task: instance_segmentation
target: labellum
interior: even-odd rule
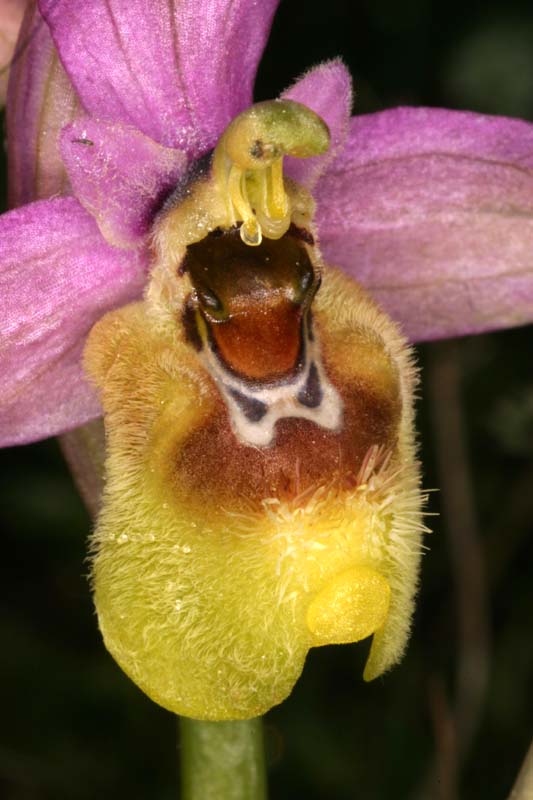
[[[311,110],[290,100],[256,104],[228,126],[211,158],[200,162],[164,206],[154,228],[154,263],[145,300],[108,314],[93,328],[86,351],[86,368],[101,390],[107,437],[107,486],[94,540],[93,578],[99,622],[107,646],[122,668],[150,697],[173,712],[201,719],[242,719],[258,716],[288,696],[302,669],[309,647],[352,642],[374,635],[364,677],[372,680],[400,659],[408,635],[421,548],[421,498],[414,445],[412,400],[415,375],[410,351],[396,327],[358,285],[322,262],[313,221],[314,205],[308,192],[283,176],[283,156],[315,156],[328,149],[328,128]]]

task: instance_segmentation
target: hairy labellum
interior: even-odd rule
[[[233,121],[214,152],[212,168],[161,214],[154,232],[156,256],[146,300],[107,315],[93,329],[86,352],[86,367],[101,390],[107,431],[107,489],[94,540],[94,581],[97,610],[106,645],[129,676],[156,701],[179,714],[214,720],[256,717],[285,698],[297,680],[310,647],[374,637],[364,677],[371,680],[400,659],[408,635],[421,546],[420,493],[413,438],[412,400],[415,375],[409,350],[394,324],[377,308],[358,285],[322,263],[312,223],[313,203],[306,191],[281,176],[282,155],[310,155],[324,150],[324,125],[296,102],[255,106]]]

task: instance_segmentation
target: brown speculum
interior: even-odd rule
[[[343,349],[343,335],[324,324],[324,309],[317,308],[313,332],[309,313],[321,279],[313,261],[312,240],[306,232],[292,226],[280,240],[265,239],[257,248],[243,244],[237,228],[213,232],[203,240],[188,247],[184,267],[193,289],[187,305],[185,330],[219,393],[212,415],[187,438],[176,458],[176,483],[180,491],[204,498],[219,497],[227,506],[259,502],[266,497],[293,498],[320,485],[334,485],[341,490],[355,486],[361,466],[373,446],[389,453],[396,436],[399,410],[397,380],[379,342],[366,341],[364,337],[347,358]],[[380,366],[376,374],[368,375],[369,348]],[[221,469],[211,469],[216,461]]]
[[[227,369],[242,379],[252,382],[269,383],[283,379],[298,371],[303,366],[306,317],[319,284],[319,278],[303,241],[312,241],[308,233],[293,226],[278,240],[264,238],[258,247],[250,247],[243,243],[238,228],[213,231],[201,241],[188,246],[183,268],[188,271],[194,291],[192,299],[204,323],[210,347]]]

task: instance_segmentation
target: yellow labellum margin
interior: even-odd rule
[[[364,676],[369,681],[400,660],[408,637],[421,550],[421,497],[413,431],[413,393],[416,377],[409,348],[393,322],[379,310],[359,285],[322,263],[313,224],[314,202],[303,188],[282,177],[280,159],[286,154],[308,156],[325,150],[327,127],[300,104],[277,101],[254,107],[235,120],[220,141],[209,168],[177,192],[162,212],[154,229],[155,260],[145,300],[106,315],[93,329],[86,350],[86,369],[101,390],[107,437],[107,485],[94,539],[93,582],[99,621],[106,645],[122,668],[151,698],[173,712],[199,719],[246,719],[260,715],[287,697],[299,675],[310,647],[374,637]]]

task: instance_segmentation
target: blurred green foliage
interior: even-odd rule
[[[102,648],[87,582],[86,543],[91,524],[73,487],[55,441],[0,452],[2,544],[0,632],[0,702],[2,721],[0,743],[0,796],[6,800],[82,800],[123,797],[133,800],[177,798],[175,720],[132,685]],[[435,748],[432,702],[437,687],[453,698],[457,656],[456,605],[444,519],[431,518],[434,533],[423,566],[422,583],[411,646],[400,668],[369,686],[361,678],[367,644],[314,650],[292,697],[266,718],[271,778],[271,796],[277,800],[329,800],[417,798]],[[463,377],[463,400],[478,519],[486,557],[492,648],[488,690],[476,735],[466,755],[460,778],[460,798],[498,800],[506,796],[533,732],[533,652],[531,619],[533,610],[533,382],[531,373],[533,329],[522,329],[462,340],[458,351]],[[273,97],[310,65],[340,54],[354,73],[358,113],[403,103],[439,105],[533,118],[533,5],[515,0],[496,2],[357,0],[310,1],[283,0],[259,74],[257,98]],[[438,484],[427,401],[421,400],[419,411],[425,486]],[[421,366],[433,359],[433,346],[420,347]],[[439,511],[440,496],[433,494],[430,511]]]

